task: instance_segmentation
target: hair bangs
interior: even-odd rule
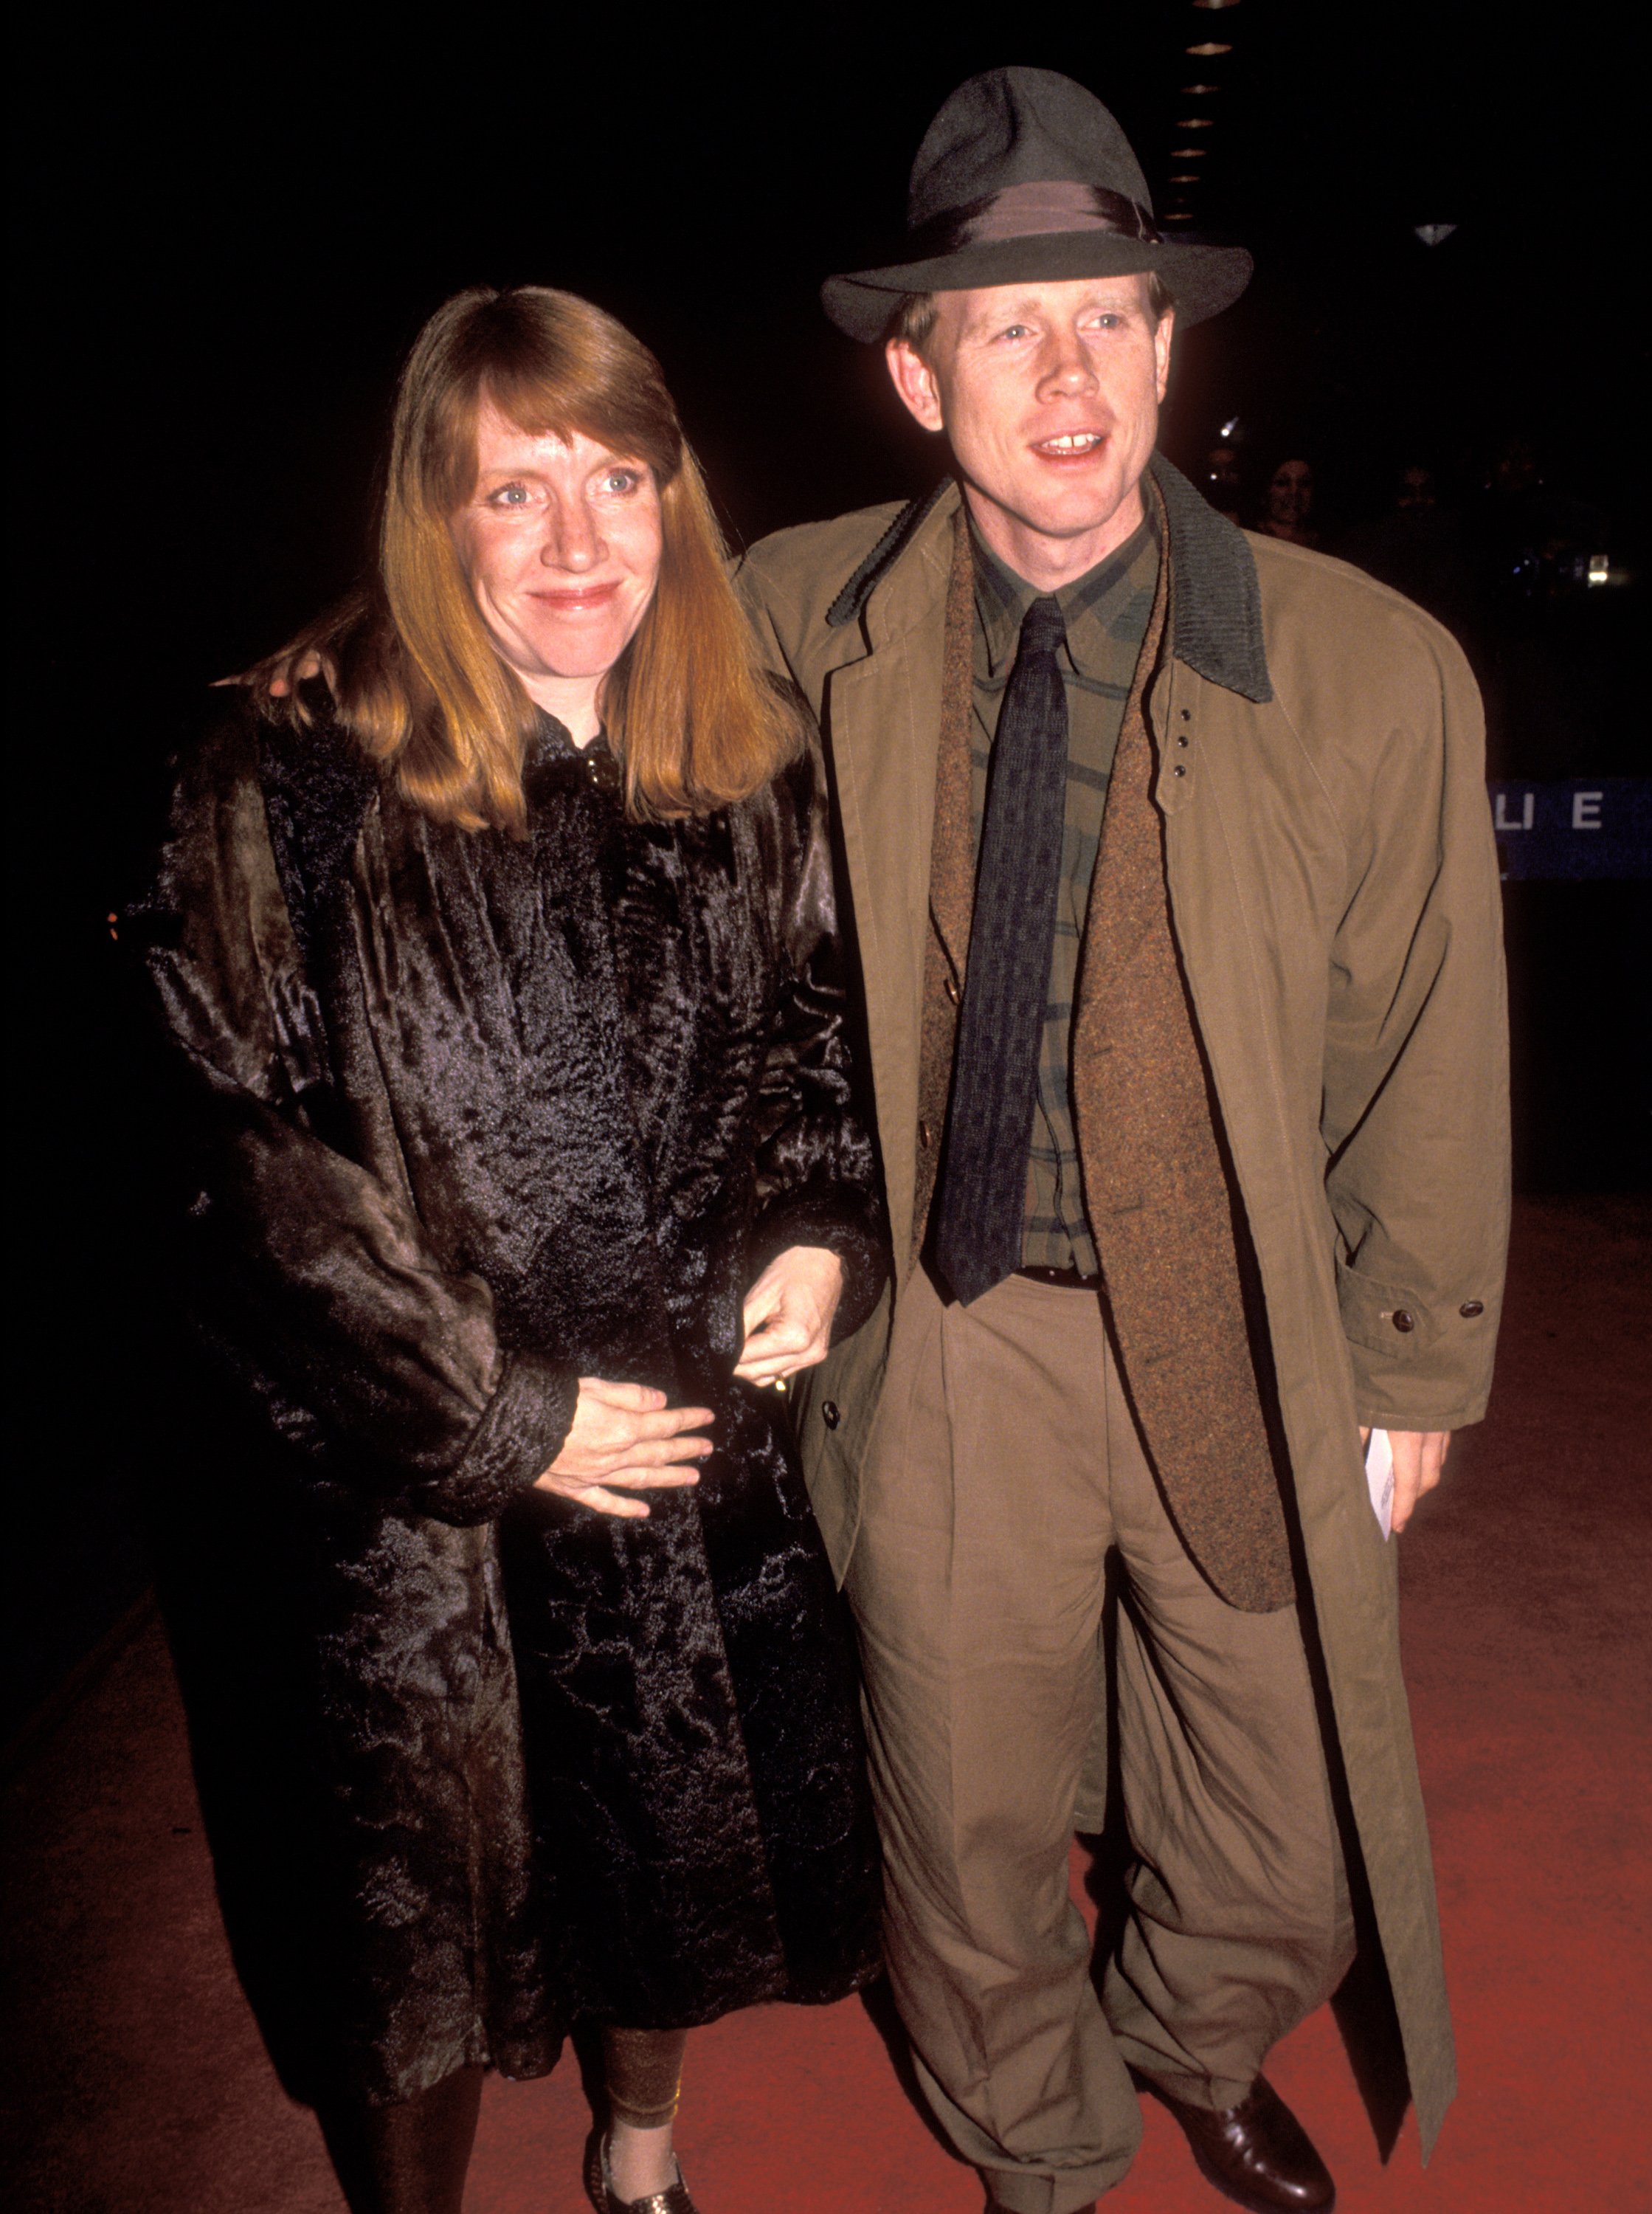
[[[619,459],[645,462],[662,492],[681,467],[682,439],[674,410],[666,420],[657,407],[640,404],[621,380],[593,378],[588,364],[570,364],[576,374],[557,375],[552,364],[535,364],[511,375],[491,365],[480,382],[472,408],[466,456],[470,478],[462,497],[468,498],[475,485],[475,418],[487,403],[527,437],[551,437],[565,443],[582,434]]]

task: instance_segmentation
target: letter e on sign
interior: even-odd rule
[[[1603,827],[1600,817],[1603,792],[1577,791],[1573,795],[1571,826],[1575,830],[1599,830]]]

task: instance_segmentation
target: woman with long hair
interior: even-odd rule
[[[216,1654],[192,1631],[187,1576],[171,1578],[204,1800],[236,1960],[285,2084],[315,2107],[357,2214],[457,2214],[485,2069],[539,2074],[582,2024],[600,2043],[609,2109],[586,2179],[599,2209],[688,2210],[671,2135],[686,2031],[760,2000],[829,2001],[865,1979],[876,1957],[877,1856],[864,1787],[851,1648],[785,1423],[784,1380],[870,1313],[886,1274],[869,1141],[854,1113],[819,752],[797,707],[764,674],[729,589],[707,498],[653,356],[607,315],[566,293],[529,288],[460,295],[424,327],[401,380],[374,584],[307,642],[325,647],[325,672],[281,698],[245,688],[181,759],[164,850],[136,922],[168,1049],[182,1281],[237,1441],[179,1526],[218,1526]],[[231,1645],[248,1690],[224,1692]]]
[[[1315,514],[1315,477],[1312,463],[1299,456],[1288,456],[1279,462],[1265,488],[1262,511],[1255,526],[1261,533],[1310,548],[1318,547],[1320,536]]]

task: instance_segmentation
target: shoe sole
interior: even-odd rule
[[[1331,2197],[1313,2207],[1303,2202],[1294,2207],[1273,2199],[1265,2199],[1240,2189],[1210,2162],[1195,2141],[1189,2138],[1186,2141],[1197,2167],[1208,2183],[1232,2202],[1247,2210],[1247,2214],[1334,2214],[1336,2198],[1334,2186]]]

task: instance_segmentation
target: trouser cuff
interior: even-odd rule
[[[1212,2113],[1226,2111],[1242,2103],[1253,2088],[1259,2069],[1241,2083],[1237,2078],[1176,2073],[1157,2069],[1149,2070],[1131,2060],[1131,2073],[1148,2093],[1161,2092],[1169,2100]]]
[[[993,2210],[1003,2210],[1003,2214],[1076,2214],[1121,2180],[1130,2168],[1132,2154],[1121,2159],[1053,2174],[1025,2168],[979,2170]]]

